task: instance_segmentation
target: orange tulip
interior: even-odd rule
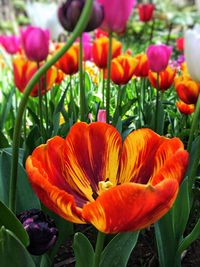
[[[200,92],[200,83],[194,81],[189,77],[185,75],[183,76],[181,76],[175,79],[175,88],[178,95],[181,100],[187,104],[194,104],[197,102],[198,96]]]
[[[57,69],[57,76],[56,77],[55,84],[59,84],[58,85],[64,80],[66,75],[65,74],[64,72],[59,69]]]
[[[177,100],[176,105],[180,112],[186,115],[189,115],[195,111],[195,106],[193,104],[189,105],[185,103],[182,101],[178,101]]]
[[[159,90],[164,91],[170,88],[172,85],[173,84],[176,73],[176,69],[171,68],[173,67],[168,66],[165,70],[160,72],[159,75]],[[151,84],[154,88],[158,89],[157,80],[157,73],[150,71],[148,76]]]
[[[79,56],[79,45],[78,43],[74,43],[70,48],[55,64],[57,68],[62,70],[65,74],[72,75],[78,72]],[[57,47],[57,49],[60,49],[62,46],[62,44],[59,44]]]
[[[100,68],[103,69],[107,68],[107,59],[108,55],[109,39],[106,37],[103,37],[96,39],[93,44],[92,50],[93,56],[93,60],[96,65]],[[120,55],[121,53],[122,44],[118,41],[114,39],[112,41],[112,58],[114,58]]]
[[[138,77],[147,77],[149,72],[149,65],[147,55],[143,53],[136,55],[135,58],[137,61],[137,65],[134,71],[134,75]]]
[[[37,70],[37,65],[34,61],[30,61],[22,55],[18,55],[13,58],[13,64],[14,80],[15,86],[20,90],[18,91],[23,92],[26,86],[30,80]],[[47,71],[46,75],[46,79],[43,75],[40,81],[41,86],[42,90],[42,94],[45,94],[45,90],[46,91],[49,91],[52,87],[55,81],[57,75],[56,72],[56,67],[52,67]],[[30,95],[34,97],[38,96],[38,84],[36,84],[33,89]],[[45,89],[45,83],[46,85],[46,90]]]
[[[128,135],[122,146],[122,138],[116,129],[110,125],[100,122],[95,122],[88,125],[82,122],[78,122],[72,127],[66,139],[57,136],[50,139],[47,143],[36,148],[26,162],[26,168],[30,181],[35,192],[44,205],[67,220],[77,223],[91,223],[100,231],[106,233],[114,233],[128,231],[134,231],[144,228],[153,223],[163,216],[170,208],[173,204],[177,195],[178,191],[188,163],[188,153],[184,150],[183,143],[177,138],[169,139],[158,135],[149,129],[142,129],[135,131]]]
[[[111,65],[111,80],[116,84],[120,85],[128,83],[128,81],[132,78],[137,62],[137,60],[132,57],[128,55],[121,55],[112,60]]]
[[[3,69],[5,67],[5,63],[3,58],[4,57],[0,55],[0,69]]]

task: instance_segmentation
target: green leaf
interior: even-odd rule
[[[0,131],[0,148],[4,148],[9,146],[9,144],[4,134]]]
[[[64,102],[68,88],[69,88],[69,84],[68,84],[58,104],[54,111],[53,118],[53,131],[52,136],[54,136],[58,133],[60,120],[60,113],[62,112],[64,104]]]
[[[0,253],[1,267],[35,267],[35,265],[30,255],[27,251],[23,244],[20,241],[11,231],[2,226],[0,232]]]
[[[18,162],[18,170],[17,191],[17,196],[16,209],[17,213],[32,208],[36,208],[40,209],[40,203],[37,197],[34,193],[30,184],[28,180],[26,172],[22,165]],[[11,154],[7,152],[9,150],[3,150],[0,154],[0,199],[4,204],[8,205],[9,188],[10,174],[11,166],[12,154]]]
[[[28,235],[20,221],[17,218],[14,213],[10,210],[0,201],[0,215],[1,213],[0,222],[0,227],[4,226],[6,228],[13,232],[21,241],[24,245],[24,246],[28,246],[29,242],[29,238]]]
[[[183,182],[181,186],[176,200],[174,205],[172,209],[172,213],[174,225],[174,231],[176,238],[176,239],[179,243],[180,240],[181,242],[182,236],[186,228],[187,223],[189,218],[190,210],[190,203],[188,185],[188,178],[186,178]]]
[[[86,236],[81,233],[76,233],[74,236],[73,247],[76,259],[76,263],[75,267],[91,267],[93,266],[94,256],[94,251],[92,246],[90,242],[87,238]]]
[[[5,98],[6,100],[3,104],[2,113],[1,111],[0,118],[0,129],[2,130],[4,127],[5,122],[10,111],[12,103],[12,98],[14,93],[16,89],[14,86],[9,93]]]
[[[123,267],[127,266],[128,261],[131,253],[135,246],[137,242],[139,234],[139,230],[138,232],[128,233],[120,233],[118,234],[111,240],[102,253],[100,264],[100,267]]]
[[[161,218],[158,222],[154,224],[155,230],[157,247],[159,259],[160,267],[163,267],[176,266],[175,261],[176,263],[176,255],[178,248],[178,243],[175,236],[174,231],[172,215],[172,211],[171,210]]]
[[[41,259],[40,266],[41,267],[47,267],[51,266],[51,261],[48,255],[46,254],[44,254]]]

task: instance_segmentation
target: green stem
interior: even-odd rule
[[[80,93],[80,119],[81,121],[85,121],[86,117],[85,104],[86,106],[85,95],[84,81],[83,68],[83,45],[82,34],[80,35],[80,39],[79,56],[79,77]]]
[[[199,237],[200,233],[200,220],[199,218],[195,226],[189,235],[184,238],[179,247],[178,252],[178,253],[176,254],[181,255],[183,251],[187,249],[191,244],[193,242]]]
[[[18,111],[14,128],[13,141],[13,153],[11,171],[10,183],[9,196],[9,208],[15,212],[16,190],[17,181],[18,161],[18,154],[20,142],[20,136],[22,123],[22,119],[25,108],[30,94],[34,86],[40,78],[51,66],[55,64],[58,59],[67,51],[76,39],[81,34],[88,22],[90,15],[92,7],[93,0],[86,0],[81,16],[73,32],[67,43],[48,61],[39,69],[35,74],[29,82],[24,91],[23,96],[19,105]]]
[[[38,81],[38,98],[39,96],[38,103],[38,111],[40,126],[39,124],[41,134],[43,138],[43,140],[45,140],[44,136],[43,121],[43,114],[42,99],[42,90],[41,85],[42,87],[41,80],[40,78]],[[39,72],[40,66],[40,65],[41,64],[37,63],[37,68]]]
[[[107,80],[106,97],[106,122],[109,123],[110,117],[110,84],[111,68],[112,52],[112,32],[109,32],[109,41],[108,56],[107,67],[108,71],[107,76]]]
[[[93,267],[99,267],[101,256],[101,255],[103,248],[105,236],[105,234],[99,231],[98,233],[96,245],[95,249],[94,262]]]
[[[157,81],[156,96],[156,103],[155,118],[155,122],[154,127],[156,128],[154,128],[157,133],[158,128],[157,130],[158,126],[158,119],[159,113],[158,115],[159,101],[159,86],[160,88],[159,83],[159,73],[157,73]]]
[[[196,106],[194,116],[192,123],[191,129],[190,131],[188,144],[187,148],[188,152],[191,152],[192,143],[194,136],[194,134],[196,130],[198,127],[199,120],[200,114],[200,93],[199,95]]]
[[[46,123],[46,132],[47,140],[49,136],[48,131],[48,125],[49,121],[48,112],[48,106],[47,91],[47,76],[45,72],[44,79],[44,83],[45,93],[44,97],[45,101],[45,113],[46,119],[45,117]]]
[[[105,92],[104,94],[105,87],[104,74],[104,70],[103,68],[101,72],[102,76],[101,74],[102,78],[101,76],[102,80],[102,108],[104,108],[104,104]]]

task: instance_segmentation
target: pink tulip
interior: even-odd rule
[[[168,64],[172,51],[172,47],[162,44],[160,45],[150,45],[147,50],[147,55],[149,63],[149,66],[152,71],[157,73],[165,70]]]
[[[101,26],[102,29],[109,32],[110,31],[120,33],[124,32],[126,28],[126,24],[128,19],[130,15],[136,0],[114,0],[110,1],[106,0],[97,0],[99,3],[103,5],[104,9],[104,18],[103,22]]]
[[[25,30],[21,32],[22,43],[26,56],[31,60],[38,62],[45,60],[48,55],[49,51],[49,43],[50,35],[48,30],[44,30],[38,27],[28,26]]]
[[[7,52],[8,53],[12,55],[15,54],[20,51],[20,41],[19,37],[18,37],[14,35],[10,35],[6,36],[7,35],[4,35],[0,36],[0,43],[4,48]]]
[[[83,59],[84,61],[91,60],[92,54],[92,39],[89,33],[84,32],[82,36],[83,48]],[[79,42],[79,37],[78,40]]]
[[[106,122],[106,110],[104,109],[100,109],[98,110],[97,121],[100,122]]]

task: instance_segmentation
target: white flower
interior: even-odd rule
[[[200,82],[200,25],[196,25],[193,29],[190,29],[186,30],[185,35],[185,46],[184,50],[185,54],[186,64],[190,75],[193,80]]]
[[[51,38],[56,41],[58,37],[62,32],[63,34],[63,29],[60,24],[58,20],[57,14],[58,6],[54,3],[50,3],[28,2],[26,5],[26,11],[31,23],[31,25],[47,29],[50,31]]]

